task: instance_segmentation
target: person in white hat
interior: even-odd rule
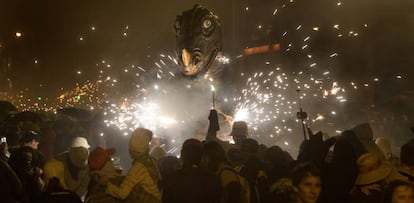
[[[79,197],[83,198],[87,191],[89,180],[89,171],[88,164],[89,150],[90,146],[86,138],[82,137],[75,137],[72,141],[69,151],[65,152],[61,154],[56,157],[57,160],[62,162],[64,166],[64,176],[67,189],[72,191],[76,193]]]
[[[364,154],[359,157],[357,161],[358,171],[358,175],[355,183],[355,187],[351,194],[351,198],[350,202],[368,202],[366,203],[375,202],[380,202],[383,195],[386,187],[391,181],[398,180],[404,180],[404,177],[400,175],[396,169],[390,163],[385,161],[378,157],[375,153],[370,152]]]

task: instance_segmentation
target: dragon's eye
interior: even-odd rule
[[[204,29],[207,29],[211,27],[212,25],[212,23],[210,19],[206,19],[202,22],[204,23],[202,24]]]
[[[207,15],[209,16],[206,16],[202,19],[201,24],[202,31],[205,36],[208,36],[212,34],[214,30],[215,24],[214,26],[214,22],[211,16]]]

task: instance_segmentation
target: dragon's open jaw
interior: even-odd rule
[[[185,49],[184,48],[181,52],[180,62],[181,68],[181,73],[185,76],[192,78],[194,78],[198,76],[203,75],[208,71],[211,65],[215,59],[219,51],[218,49],[214,49],[210,54],[209,56],[203,56],[201,52],[197,50],[192,51],[192,53],[190,53]],[[206,58],[208,60],[203,61],[202,58]]]

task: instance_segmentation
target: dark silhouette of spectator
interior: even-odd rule
[[[401,166],[399,169],[399,173],[405,177],[407,181],[408,181],[414,184],[414,140],[411,140],[402,146],[401,149],[400,154]]]
[[[31,163],[34,168],[37,168],[42,169],[45,162],[45,158],[43,154],[38,150],[38,147],[40,139],[39,133],[34,131],[29,130],[22,133],[20,140],[20,147],[14,150],[18,152],[20,148],[24,147],[32,149],[33,156],[32,157],[32,163]],[[13,153],[15,151],[11,151],[10,159],[12,159]],[[11,160],[12,162],[15,160]]]
[[[264,156],[264,162],[266,167],[267,179],[269,185],[274,183],[278,180],[282,178],[288,178],[289,176],[290,171],[289,171],[293,161],[292,157],[289,155],[278,146],[271,146],[266,152]]]
[[[246,122],[242,121],[235,121],[232,126],[232,130],[230,134],[232,136],[235,143],[236,144],[234,144],[236,148],[241,148],[243,141],[247,139],[249,135],[248,126]]]
[[[305,162],[310,161],[317,165],[321,169],[329,150],[335,143],[337,138],[333,137],[332,137],[326,140],[323,140],[323,133],[320,131],[314,134],[313,133],[308,127],[309,140],[305,140],[301,143],[298,158],[297,160],[301,162]]]
[[[222,146],[218,143],[214,141],[211,141],[204,144],[201,157],[201,167],[208,170],[213,173],[217,174],[220,180],[221,184],[221,198],[220,202],[250,202],[250,194],[249,184],[246,179],[238,175],[238,174],[232,167],[227,160],[225,152]]]
[[[171,173],[171,174],[166,177],[163,186],[162,203],[170,203],[180,202],[184,203],[201,202],[209,203],[220,202],[220,181],[216,175],[200,168],[199,166],[201,157],[202,145],[200,141],[195,139],[188,139],[183,144],[180,157],[183,163],[182,169]]]
[[[12,152],[8,161],[9,164],[19,178],[22,184],[23,189],[22,202],[30,202],[37,201],[40,195],[41,190],[44,184],[41,178],[43,171],[40,166],[45,164],[40,153],[36,150],[39,143],[39,138],[37,133],[33,131],[25,132],[21,138],[21,145],[19,148]]]
[[[158,166],[160,171],[161,179],[161,189],[165,179],[174,172],[177,171],[182,168],[182,161],[176,157],[174,156],[168,156],[161,158],[158,162]]]
[[[5,160],[1,159],[0,160],[0,195],[2,202],[10,203],[15,202],[19,202],[22,197],[23,193],[23,190],[21,182],[19,178]]]
[[[382,160],[386,160],[386,158],[379,147],[375,144],[373,132],[371,127],[369,123],[362,123],[357,125],[352,129],[363,145],[367,152],[373,153],[377,155],[376,156]]]
[[[245,161],[240,171],[240,175],[246,178],[249,183],[250,189],[251,198],[250,199],[252,203],[261,202],[268,194],[268,183],[266,177],[267,177],[265,164],[258,158],[259,145],[257,141],[251,138],[243,140],[241,144],[240,149],[244,157]]]
[[[357,160],[359,156],[366,152],[364,147],[353,131],[349,130],[345,130],[337,140],[333,151],[332,160],[330,164],[324,168],[324,170],[322,174],[324,182],[321,197],[327,202],[332,202],[343,203],[348,202],[352,188],[353,188],[358,174]]]

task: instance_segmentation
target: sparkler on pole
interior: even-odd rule
[[[300,110],[301,111],[297,112],[297,119],[300,119],[301,120],[302,128],[303,132],[304,140],[307,140],[306,133],[305,125],[304,121],[307,117],[307,113],[303,111],[301,104],[300,90],[299,89],[295,90],[297,91],[299,98],[299,104]]]
[[[213,110],[214,108],[215,110],[215,89],[214,85],[211,85],[212,97]]]

